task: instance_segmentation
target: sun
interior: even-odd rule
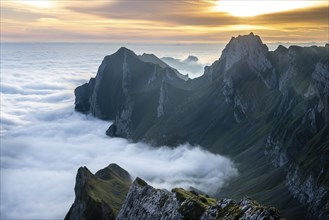
[[[20,1],[16,1],[16,2],[27,5],[37,8],[51,8],[53,6],[53,2],[50,0],[22,0]]]
[[[270,0],[254,1],[242,0],[238,1],[226,0],[221,0],[217,2],[214,10],[216,11],[229,13],[230,15],[238,17],[248,17],[278,12],[287,11],[291,10],[296,9],[304,8],[317,5],[323,3],[323,1],[284,1],[276,1]]]

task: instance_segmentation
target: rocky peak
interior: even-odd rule
[[[277,49],[274,51],[280,54],[285,53],[288,51],[288,48],[285,47],[281,45],[279,45]]]
[[[109,166],[99,171],[94,175],[85,167],[79,168],[76,178],[75,193],[76,196],[74,202],[64,220],[86,220],[101,219],[114,220],[121,206],[128,191],[131,181],[129,173],[116,164],[110,164]]]
[[[268,52],[268,47],[264,44],[262,42],[259,36],[255,35],[251,32],[249,35],[245,35],[236,37],[232,37],[232,38],[223,51],[220,59],[225,61],[225,66],[224,71],[228,70],[236,63],[243,59],[246,59],[250,67],[258,72],[262,72],[266,70],[271,68],[272,66],[270,62],[267,58]]]
[[[178,212],[178,202],[171,193],[165,190],[158,190],[149,185],[143,180],[137,177],[130,188],[125,201],[117,217],[117,220],[142,219],[157,219],[161,220],[168,219],[182,219],[180,214]]]
[[[105,68],[108,65],[118,65],[119,63],[123,64],[127,58],[133,62],[133,60],[139,60],[139,57],[131,50],[125,47],[120,47],[116,52],[111,55],[105,56],[99,69],[97,75],[102,74],[100,72],[100,68],[102,70],[103,68],[101,68],[102,66]],[[99,76],[95,77],[97,78]]]
[[[243,199],[238,203],[231,199],[225,199],[217,200],[206,195],[198,193],[194,191],[188,191],[181,188],[175,188],[170,192],[166,190],[156,189],[149,185],[143,180],[139,178],[136,178],[131,187],[124,203],[117,217],[117,220],[132,219],[149,219],[172,220],[179,220],[188,219],[192,220],[239,219],[271,219],[275,220],[280,218],[280,214],[278,210],[269,206],[263,206],[252,200],[247,198]]]
[[[93,174],[91,173],[87,167],[80,167],[78,170],[76,177],[76,183],[75,188],[76,200],[79,200],[84,199],[85,195],[86,197],[86,193],[85,189],[87,184],[89,180],[93,178]]]
[[[110,91],[114,91],[117,86],[121,84],[122,89],[120,90],[123,94],[123,96],[127,96],[128,91],[129,83],[131,79],[130,69],[130,65],[140,61],[137,56],[134,52],[122,46],[118,51],[111,55],[104,58],[100,66],[99,66],[92,91],[89,92],[90,96],[88,100],[80,98],[87,107],[89,102],[89,104],[92,114],[100,118],[105,119],[113,119],[115,114],[115,109],[108,104],[112,101],[104,98],[100,93],[100,91],[109,93]],[[79,89],[82,91],[82,88]]]
[[[121,55],[128,54],[134,56],[138,57],[137,56],[132,50],[131,50],[125,47],[120,47],[122,48],[119,48],[117,52],[112,55]]]
[[[269,206],[263,206],[252,200],[244,198],[238,203],[231,199],[223,199],[217,200],[206,195],[195,189],[190,191],[180,188],[175,188],[171,192],[164,189],[155,189],[142,179],[137,177],[131,185],[128,192],[128,186],[122,182],[129,177],[129,173],[116,164],[110,164],[109,166],[99,171],[94,175],[85,167],[81,167],[78,171],[76,181],[76,199],[64,220],[90,220],[94,219],[107,220],[153,219],[166,220],[179,220],[188,219],[193,220],[238,219],[279,219],[280,215],[278,210]],[[117,177],[122,174],[122,177]]]
[[[95,176],[99,178],[104,180],[108,180],[116,178],[119,178],[127,181],[131,181],[131,178],[129,173],[125,170],[121,168],[121,167],[114,163],[111,164],[105,168],[100,170],[95,173]]]

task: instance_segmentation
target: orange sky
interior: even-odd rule
[[[264,0],[260,1],[232,0],[118,0],[103,1],[99,0],[88,1],[71,0],[1,0],[1,42],[109,42],[118,43],[122,42],[129,43],[212,43],[227,42],[231,36],[253,32],[261,36],[265,42],[328,42],[329,13],[327,0],[317,1],[312,0],[304,1]]]

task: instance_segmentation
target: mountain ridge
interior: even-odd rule
[[[170,191],[163,189],[156,189],[149,185],[145,181],[137,176],[132,183],[128,172],[116,164],[110,164],[109,166],[96,172],[95,176],[85,167],[79,168],[77,175],[75,189],[76,198],[72,206],[66,216],[64,220],[92,220],[96,219],[103,220],[159,219],[168,220],[180,220],[187,219],[191,220],[232,219],[271,219],[275,220],[280,219],[280,212],[273,207],[261,205],[255,201],[245,198],[238,202],[231,199],[223,199],[217,200],[206,195],[194,191],[190,191],[180,188],[175,188]],[[128,180],[129,190],[122,185],[121,180]],[[95,185],[94,181],[102,181]],[[121,196],[115,197],[119,192]],[[99,190],[101,184],[103,190]],[[106,198],[109,194],[111,199]]]
[[[156,145],[165,145],[174,146],[186,142],[199,145],[213,152],[226,155],[241,164],[239,168],[241,175],[221,191],[228,197],[241,198],[245,195],[249,195],[262,202],[267,200],[284,211],[291,218],[305,217],[305,205],[309,218],[328,219],[329,207],[329,177],[328,173],[329,159],[329,110],[329,80],[328,61],[329,47],[304,47],[292,46],[288,48],[280,46],[274,51],[269,51],[266,45],[262,43],[260,36],[252,34],[232,38],[223,51],[221,58],[205,69],[205,73],[200,77],[183,81],[169,68],[162,69],[158,64],[141,62],[137,56],[120,49],[121,59],[116,62],[109,62],[105,58],[98,71],[114,81],[97,77],[76,90],[76,108],[80,106],[95,106],[83,112],[91,112],[95,117],[114,120],[107,133],[108,135],[127,138],[133,141],[143,141]],[[134,80],[123,81],[125,75],[134,76]],[[98,83],[109,89],[104,90],[94,87]],[[294,215],[297,209],[300,215]],[[89,96],[92,89],[94,96]],[[102,98],[97,102],[97,96]],[[108,117],[103,117],[105,112]],[[257,185],[258,191],[254,190]]]
[[[132,181],[129,173],[116,164],[111,164],[107,167],[98,171],[95,175],[91,173],[87,167],[79,167],[76,177],[76,182],[74,190],[76,196],[74,202],[65,217],[65,220],[100,219],[114,219],[120,210]]]

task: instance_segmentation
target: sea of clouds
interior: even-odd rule
[[[143,143],[131,143],[124,139],[106,137],[105,132],[111,122],[99,120],[91,116],[78,113],[74,111],[74,98],[73,91],[76,86],[88,81],[90,77],[95,75],[97,68],[103,57],[101,53],[92,53],[86,49],[76,50],[77,45],[66,46],[24,45],[10,45],[2,49],[1,70],[1,199],[0,219],[63,219],[74,200],[74,188],[76,172],[80,166],[86,166],[93,172],[103,168],[112,163],[116,163],[125,169],[134,177],[139,176],[155,187],[170,189],[174,187],[194,187],[211,194],[225,183],[229,179],[237,175],[237,171],[232,161],[225,157],[207,152],[200,147],[186,144],[173,148],[164,147],[156,148]]]

